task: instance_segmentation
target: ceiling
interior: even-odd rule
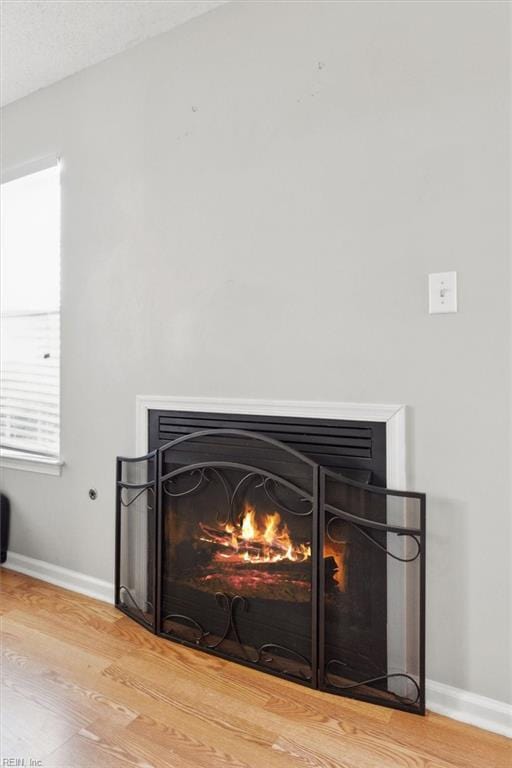
[[[222,4],[224,0],[195,1],[191,0],[45,0],[1,0],[1,47],[1,106],[11,102],[136,45],[146,39],[167,31]]]

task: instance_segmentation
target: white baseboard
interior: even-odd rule
[[[113,584],[91,576],[43,561],[12,552],[8,552],[7,559],[3,566],[4,567],[44,581],[109,603],[114,603],[114,588]]]
[[[512,705],[431,680],[426,681],[426,699],[427,709],[438,714],[490,731],[512,738]]]
[[[433,712],[512,738],[512,705],[431,680],[427,680],[426,687],[427,708]],[[114,601],[114,584],[78,572],[19,554],[10,552],[4,567],[88,596],[110,603]]]

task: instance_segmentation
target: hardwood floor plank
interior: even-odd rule
[[[53,615],[62,615],[74,618],[76,622],[84,623],[95,620],[103,622],[116,622],[119,618],[119,613],[113,606],[103,602],[94,600],[75,592],[43,582],[34,580],[30,577],[15,572],[2,569],[1,574],[9,573],[8,577],[0,577],[0,586],[2,597],[8,599],[20,609],[29,607],[32,612],[43,611],[48,611]]]
[[[375,733],[357,728],[351,733],[347,732],[342,736],[335,738],[323,735],[319,740],[312,742],[307,733],[299,728],[289,727],[288,734],[293,731],[293,743],[289,754],[308,754],[313,742],[315,746],[314,753],[332,761],[343,760],[344,764],[353,768],[455,768],[454,764],[433,758],[425,752],[419,743],[414,749],[407,748],[386,737],[385,733]],[[285,743],[283,738],[279,744]]]
[[[18,685],[28,687],[43,699],[48,698],[52,701],[56,698],[64,704],[71,712],[75,711],[83,720],[83,724],[92,722],[100,716],[122,724],[127,724],[139,714],[120,703],[90,688],[90,682],[95,678],[88,672],[89,685],[85,686],[76,681],[76,676],[68,671],[62,672],[44,665],[25,655],[21,655],[2,642],[2,665],[3,673],[7,679],[18,680]]]
[[[0,616],[4,616],[19,607],[19,601],[4,593],[0,593],[1,594],[0,607]]]
[[[280,736],[273,746],[273,749],[278,751],[286,757],[286,761],[290,765],[304,766],[304,768],[354,768],[354,764],[344,759],[342,755],[336,760],[319,753],[316,748],[306,747],[298,744],[283,736]],[[343,749],[339,751],[343,754]]]
[[[225,768],[229,766],[233,768],[248,768],[251,764],[237,756],[236,741],[228,739],[224,740],[224,748],[219,748],[216,737],[203,724],[201,728],[202,733],[198,736],[198,729],[187,728],[187,730],[180,730],[174,723],[170,724],[164,723],[144,715],[140,715],[137,719],[131,722],[127,730],[132,736],[141,736],[160,746],[167,753],[173,753],[192,764],[198,768]],[[255,753],[253,748],[252,757]]]
[[[35,677],[27,676],[14,669],[6,669],[4,663],[1,677],[2,693],[6,694],[11,691],[41,710],[51,714],[56,718],[69,723],[77,730],[90,722],[90,718],[82,707],[72,706],[58,692],[47,688],[42,680]]]
[[[17,621],[14,612],[2,617],[1,624],[2,639],[4,646],[54,667],[71,670],[82,669],[87,671],[96,670],[102,670],[112,662],[112,654],[105,656],[100,655],[97,648],[93,650],[85,650],[76,646],[73,642],[66,642]]]
[[[136,675],[119,667],[113,665],[103,671],[103,676],[108,678],[115,684],[126,688],[137,703],[134,707],[158,721],[165,722],[170,720],[175,724],[181,723],[199,733],[209,731],[212,735],[218,727],[224,740],[228,733],[232,738],[248,742],[251,748],[259,746],[270,748],[275,738],[275,732],[261,725],[258,721],[253,722],[248,719],[243,709],[239,708],[236,714],[226,711],[222,705],[222,701],[203,688],[189,696],[186,692],[187,686],[180,685],[178,680],[165,680],[158,683]],[[142,703],[140,697],[146,700]]]
[[[80,624],[74,621],[74,617],[60,615],[54,616],[47,610],[35,612],[18,609],[8,613],[6,618],[28,629],[35,629],[50,638],[54,638],[86,652],[114,660],[126,653],[126,646],[120,641],[116,640],[106,632],[89,624]]]
[[[124,729],[97,720],[89,726],[81,730],[46,758],[44,768],[118,768],[129,765],[138,768],[194,768],[194,763],[183,760],[180,756],[164,749],[159,745],[140,736],[133,736]]]
[[[29,765],[29,758],[42,759],[46,755],[62,744],[81,727],[74,717],[67,717],[65,712],[50,711],[36,700],[32,700],[23,695],[23,693],[8,686],[3,686],[1,694],[1,739],[0,750],[1,762],[11,759],[24,760]]]
[[[512,740],[430,712],[423,718],[409,718],[406,713],[394,712],[387,734],[404,745],[413,746],[420,742],[430,754],[449,761],[458,766],[461,758],[466,760],[466,768],[512,768]]]

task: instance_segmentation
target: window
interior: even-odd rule
[[[58,164],[54,162],[51,166],[3,183],[1,189],[1,324],[0,371],[0,441],[2,458],[41,462],[45,464],[57,464],[60,452],[60,181]]]

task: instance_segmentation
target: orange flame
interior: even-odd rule
[[[335,547],[327,542],[326,541],[324,548],[324,558],[332,557],[336,564],[336,568],[333,575],[333,578],[337,585],[339,590],[340,591],[344,592],[346,588],[346,565],[345,561],[346,557],[345,549],[346,543],[342,543],[341,547]]]
[[[258,521],[254,507],[246,503],[239,527],[228,523],[223,529],[230,537],[226,544],[231,550],[231,554],[221,553],[222,559],[237,560],[250,563],[278,562],[284,560],[295,562],[301,562],[307,560],[311,555],[311,548],[309,544],[294,544],[290,536],[289,530],[286,524],[281,522],[281,516],[276,512],[265,515],[262,522]]]

